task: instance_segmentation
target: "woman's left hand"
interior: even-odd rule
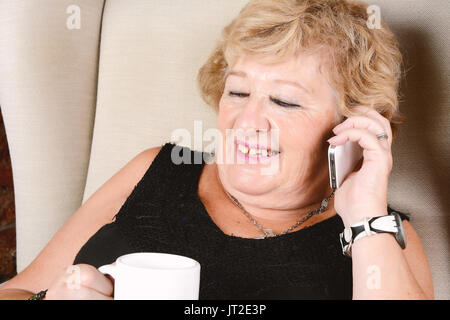
[[[360,169],[349,174],[343,183],[335,192],[335,196],[334,205],[335,209],[342,219],[346,228],[366,217],[387,215],[387,196],[389,175],[392,169],[393,161],[391,152],[392,134],[390,123],[387,119],[373,109],[363,106],[356,107],[361,113],[361,115],[350,117],[333,129],[335,136],[327,141],[333,145],[343,145],[349,140],[358,143],[363,149],[363,155],[362,164]],[[380,140],[376,136],[382,133],[386,133],[389,138]]]

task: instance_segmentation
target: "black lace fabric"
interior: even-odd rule
[[[352,268],[351,259],[342,255],[339,236],[344,227],[341,220],[337,215],[326,220],[295,232],[277,237],[264,239],[249,239],[225,235],[212,221],[197,194],[198,181],[204,166],[203,154],[171,143],[166,143],[115,217],[115,221],[103,227],[86,243],[77,256],[74,263],[87,263],[98,267],[103,264],[112,263],[120,255],[136,252],[161,252],[187,256],[198,261],[201,266],[200,299],[352,299]],[[190,157],[191,163],[174,164],[171,159],[172,152]],[[410,219],[405,214],[399,213],[403,219]],[[201,164],[195,161],[201,159]],[[389,207],[389,212],[395,211]]]

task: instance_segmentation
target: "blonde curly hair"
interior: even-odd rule
[[[204,65],[200,68],[197,78],[201,96],[206,103],[218,110],[221,97],[224,89],[227,71],[239,56],[250,54],[257,54],[267,63],[280,62],[297,52],[326,53],[326,72],[328,80],[337,93],[337,110],[340,116],[348,117],[356,114],[351,108],[358,105],[365,105],[373,108],[390,121],[392,130],[395,138],[399,126],[405,118],[399,111],[399,83],[401,79],[402,57],[397,39],[385,23],[381,21],[381,29],[370,29],[367,24],[369,17],[367,11],[368,5],[360,1],[346,0],[252,0],[242,9],[237,17],[223,29],[221,39]]]

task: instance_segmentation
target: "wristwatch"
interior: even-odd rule
[[[398,213],[391,212],[391,214],[383,216],[364,218],[363,220],[348,227],[339,235],[343,253],[346,256],[351,257],[351,249],[354,242],[364,237],[374,235],[380,233],[390,233],[394,235],[398,243],[402,249],[406,249],[406,239],[401,219]]]

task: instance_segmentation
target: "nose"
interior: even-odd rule
[[[246,104],[242,109],[236,121],[236,128],[242,129],[246,131],[269,131],[271,127],[270,122],[267,117],[264,110],[263,106],[264,102],[264,97],[249,96],[246,102]]]

